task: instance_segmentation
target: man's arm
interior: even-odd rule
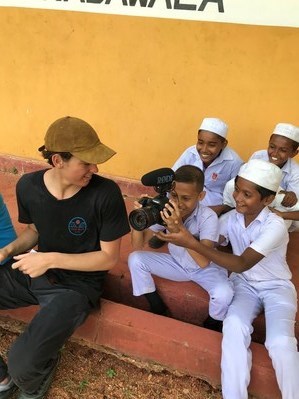
[[[0,249],[0,261],[18,254],[23,253],[33,248],[37,244],[38,238],[38,234],[34,225],[28,225],[26,229],[24,229],[16,239],[4,247]]]
[[[119,259],[120,251],[121,238],[108,242],[101,241],[101,249],[102,250],[78,254],[69,254],[54,252],[46,252],[48,253],[36,252],[23,254],[13,257],[17,261],[12,265],[13,269],[18,269],[33,278],[42,275],[49,269],[56,268],[68,270],[85,271],[85,272],[92,271],[102,271],[111,270],[117,263]]]

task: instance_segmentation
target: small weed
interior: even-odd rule
[[[83,380],[79,382],[79,392],[82,393],[86,388],[87,386],[88,388],[89,382],[85,379],[83,379]]]
[[[124,388],[124,398],[128,399],[133,398],[134,398],[133,394],[130,389],[126,388]]]
[[[116,372],[113,368],[109,368],[106,372],[106,374],[109,378],[113,378],[115,377],[117,373]]]

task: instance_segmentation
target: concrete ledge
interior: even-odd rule
[[[103,299],[101,310],[91,314],[86,321],[75,333],[72,339],[79,340],[95,348],[106,347],[117,351],[128,356],[147,362],[159,364],[170,370],[178,371],[183,374],[191,375],[202,379],[208,382],[215,388],[220,388],[221,333],[219,333],[173,319],[159,316],[109,301]],[[253,360],[252,377],[248,392],[260,399],[280,399],[281,395],[278,388],[271,362],[263,345],[252,343]],[[0,317],[9,317],[27,323],[32,319],[38,307],[32,306],[27,308],[0,312]]]

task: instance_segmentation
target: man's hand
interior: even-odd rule
[[[13,269],[18,269],[25,274],[29,275],[32,278],[38,277],[44,274],[48,269],[47,253],[30,252],[28,253],[15,256],[13,258],[17,261],[11,265]]]

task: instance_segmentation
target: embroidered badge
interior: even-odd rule
[[[79,217],[75,217],[71,219],[68,225],[68,229],[71,234],[74,235],[79,236],[85,233],[87,229],[87,225],[85,220],[83,218]]]

